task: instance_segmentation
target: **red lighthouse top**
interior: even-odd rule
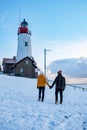
[[[21,25],[18,29],[18,34],[24,33],[28,33],[28,26],[27,28],[28,24],[24,18],[23,22],[21,22]]]

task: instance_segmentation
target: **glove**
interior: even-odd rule
[[[39,89],[38,85],[37,88],[38,89]]]
[[[64,91],[66,89],[61,89]]]
[[[49,86],[50,90],[52,87],[53,86]]]

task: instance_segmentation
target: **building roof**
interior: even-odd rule
[[[16,65],[20,63],[27,58],[32,61],[34,67],[37,68],[38,68],[36,65],[36,63],[33,58],[31,60],[31,58],[27,56],[27,57],[24,58],[19,61],[10,67],[12,68],[16,67]]]
[[[3,63],[10,64],[15,64],[16,63],[16,59],[14,58],[3,58]]]

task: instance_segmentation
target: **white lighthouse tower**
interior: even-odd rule
[[[28,24],[24,18],[23,22],[21,22],[20,27],[18,29],[18,42],[17,55],[17,62],[24,58],[28,56],[29,57],[31,58],[32,57],[31,44],[31,32],[28,28]]]

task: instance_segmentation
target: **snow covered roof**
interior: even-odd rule
[[[3,63],[7,63],[12,64],[16,63],[16,59],[14,58],[3,58]]]
[[[31,58],[27,56],[26,57],[17,62],[15,65],[19,64],[19,63],[28,58],[28,59],[32,61],[32,62],[35,67],[36,68],[37,68],[36,63],[34,59],[35,58]]]
[[[36,68],[38,68],[36,64],[35,60],[27,56],[27,57],[24,58],[17,62],[15,62],[15,64],[11,66],[11,68],[15,68],[17,64],[21,63],[22,61],[28,58],[28,59],[32,61],[33,64],[32,65]]]

